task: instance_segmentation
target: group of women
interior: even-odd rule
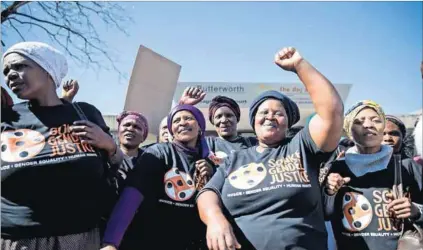
[[[74,93],[59,98],[56,92],[67,72],[67,63],[62,53],[44,43],[24,42],[13,46],[3,54],[3,70],[6,84],[12,92],[25,102],[15,104],[2,102],[2,168],[1,249],[83,250],[87,249],[211,249],[215,250],[238,249],[328,249],[325,219],[331,221],[338,249],[396,249],[401,228],[393,220],[403,220],[423,225],[422,167],[400,153],[406,128],[398,118],[385,115],[382,108],[372,101],[360,101],[345,114],[342,101],[333,85],[292,47],[282,49],[274,57],[275,65],[297,75],[308,91],[316,112],[299,131],[292,128],[300,119],[299,107],[288,97],[278,91],[267,91],[260,94],[252,101],[249,111],[249,121],[257,137],[238,136],[237,127],[241,114],[238,104],[229,97],[215,96],[209,107],[209,120],[217,132],[217,137],[205,137],[206,122],[204,116],[195,106],[206,94],[197,88],[188,88],[160,125],[158,143],[141,147],[148,134],[148,119],[138,112],[124,111],[118,117],[118,144],[114,142],[99,111],[88,103],[72,102]],[[394,165],[399,162],[401,166],[405,198],[392,195]],[[336,151],[344,131],[353,143],[336,161],[327,163]],[[329,165],[327,176],[319,183],[321,165]],[[114,186],[118,195],[118,200],[110,191]]]

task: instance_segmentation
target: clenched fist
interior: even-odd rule
[[[390,201],[387,207],[387,208],[390,213],[392,218],[393,217],[399,219],[405,219],[409,218],[414,219],[419,217],[419,210],[417,207],[409,198],[405,197],[400,198],[396,199],[392,193],[391,193],[387,195],[387,197]]]
[[[298,70],[296,70],[298,66],[303,60],[302,56],[299,53],[295,48],[291,47],[285,47],[277,53],[275,55],[274,61],[278,66],[285,70],[290,71],[296,72]]]
[[[78,93],[79,87],[78,81],[76,80],[70,79],[72,80],[68,80],[63,84],[62,91],[62,98],[70,102],[72,102],[77,93]]]
[[[326,191],[329,195],[333,195],[338,192],[339,189],[344,185],[350,182],[350,178],[348,177],[344,178],[340,175],[336,173],[330,173],[327,179],[326,186]]]

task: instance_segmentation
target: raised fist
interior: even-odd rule
[[[204,91],[197,87],[187,87],[184,91],[180,99],[179,104],[182,104],[195,105],[202,101],[206,95],[206,94]]]
[[[326,188],[326,192],[330,195],[333,195],[338,192],[339,189],[346,184],[350,182],[351,179],[348,177],[343,178],[342,176],[336,173],[331,173],[327,178]]]
[[[295,48],[291,47],[285,47],[277,53],[275,55],[274,62],[280,67],[285,70],[290,71],[296,72],[297,67],[303,60],[302,56],[299,53]]]
[[[67,80],[63,85],[62,90],[62,98],[70,102],[72,102],[74,97],[75,97],[78,92],[79,88],[79,85],[77,80],[69,79],[71,80]]]

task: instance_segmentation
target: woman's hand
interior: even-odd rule
[[[79,88],[79,85],[77,80],[69,79],[71,80],[67,80],[63,85],[62,90],[62,98],[70,102],[72,102],[74,98],[78,92]]]
[[[274,58],[275,63],[284,70],[296,72],[297,67],[298,67],[303,60],[303,58],[295,48],[291,47],[287,47],[282,49],[277,53],[276,54]]]
[[[413,219],[418,217],[419,215],[419,210],[415,204],[411,202],[409,198],[405,197],[397,199],[394,199],[394,197],[392,193],[391,193],[387,195],[387,198],[391,200],[387,207],[388,211],[390,212],[392,217],[399,219],[406,219],[408,218]]]
[[[197,87],[189,87],[185,89],[180,99],[179,104],[182,104],[195,105],[202,101],[206,95],[206,93],[201,89]]]
[[[333,195],[338,192],[338,191],[343,185],[347,184],[350,180],[350,178],[348,177],[344,178],[340,175],[337,173],[330,173],[328,177],[327,178],[326,187],[326,191],[329,195]]]
[[[195,166],[197,170],[198,170],[201,177],[204,177],[211,178],[211,177],[213,174],[213,168],[211,164],[204,159],[199,159],[201,160],[196,161]]]
[[[75,121],[71,128],[71,132],[75,135],[79,136],[81,140],[81,143],[86,143],[97,148],[106,150],[109,154],[109,156],[116,154],[117,146],[111,136],[105,132],[97,125],[89,121],[83,120]]]
[[[207,234],[206,232],[207,245],[210,250],[231,250],[240,249],[241,247],[237,240],[235,236],[232,228],[228,221],[222,216],[218,216],[209,221],[207,225]]]

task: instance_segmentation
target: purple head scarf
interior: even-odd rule
[[[173,135],[172,128],[172,120],[175,114],[179,112],[184,110],[189,112],[192,113],[199,125],[201,132],[199,143],[199,147],[202,158],[204,158],[205,159],[209,157],[210,152],[204,135],[205,133],[206,124],[205,119],[201,111],[195,107],[191,105],[181,104],[183,105],[178,105],[173,108],[167,118],[167,123],[170,134]]]

